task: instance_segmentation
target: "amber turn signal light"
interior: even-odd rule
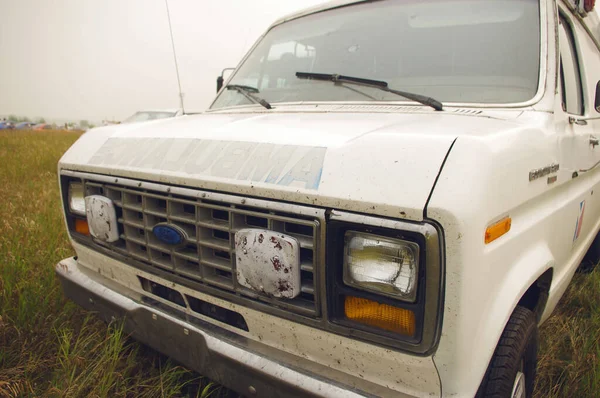
[[[345,297],[345,315],[348,320],[400,334],[408,336],[414,336],[416,327],[415,316],[412,311],[383,304],[368,299],[353,297]]]
[[[492,242],[507,233],[511,228],[511,223],[512,221],[510,217],[506,217],[490,226],[486,229],[485,234],[485,244],[488,244]]]
[[[90,235],[89,227],[87,221],[88,220],[78,219],[79,218],[75,219],[75,231],[80,234],[88,236]]]

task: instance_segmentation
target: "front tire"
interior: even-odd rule
[[[477,398],[506,398],[510,397],[521,398],[532,397],[537,364],[538,332],[536,317],[532,311],[524,307],[517,306],[505,327],[477,394]]]

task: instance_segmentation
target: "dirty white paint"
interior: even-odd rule
[[[312,190],[318,189],[321,177],[326,148],[249,142],[167,138],[111,138],[104,143],[90,159],[89,164],[144,168],[196,175],[212,176],[230,179],[254,181],[288,186],[292,185]]]
[[[114,126],[93,130],[83,135],[61,160],[60,168],[150,181],[222,192],[418,221],[423,220],[423,210],[445,156],[456,137],[461,135],[486,136],[513,126],[512,118],[519,113],[505,112],[505,120],[483,116],[466,116],[458,114],[425,110],[412,113],[320,112],[316,107],[305,107],[302,113],[287,111],[284,106],[267,113],[211,113],[131,125]]]
[[[119,238],[118,228],[116,212],[114,205],[111,199],[100,195],[85,196],[86,213],[90,234],[95,238],[103,242],[107,242],[108,243],[117,241]]]
[[[237,280],[241,285],[266,295],[278,298],[295,298],[301,293],[301,284],[299,255],[300,247],[298,240],[290,236],[263,229],[242,229],[235,234],[235,239],[237,262]]]

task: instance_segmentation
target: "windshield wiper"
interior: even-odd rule
[[[258,89],[250,86],[233,84],[226,85],[226,89],[231,90],[235,90],[244,96],[249,100],[254,103],[260,104],[267,109],[272,109],[272,106],[265,100],[252,94],[254,93],[259,93]]]
[[[347,83],[380,89],[380,90],[392,93],[434,108],[437,111],[442,111],[443,107],[442,103],[430,97],[418,94],[396,90],[389,88],[387,82],[369,79],[333,74],[302,72],[296,72],[296,77],[302,79],[322,80],[329,81],[336,83]]]

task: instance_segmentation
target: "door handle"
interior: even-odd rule
[[[582,126],[586,126],[588,124],[586,119],[582,118],[578,118],[571,116],[569,118],[569,122],[570,124],[574,124]]]
[[[593,148],[599,145],[600,143],[599,139],[592,135],[591,134],[589,141],[590,144]]]

